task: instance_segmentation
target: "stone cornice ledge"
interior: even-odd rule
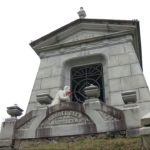
[[[127,31],[122,31],[109,34],[110,35],[99,36],[92,38],[85,39],[77,41],[70,42],[61,44],[57,44],[44,47],[38,48],[39,49],[34,48],[34,50],[38,55],[42,52],[50,51],[56,49],[68,47],[78,45],[87,43],[92,42],[99,41],[107,39],[116,38],[123,36],[130,35],[134,36],[134,30],[125,30]]]
[[[116,40],[107,41],[107,39],[105,39],[102,41],[98,43],[97,41],[96,41],[92,43],[87,43],[86,47],[85,44],[81,44],[80,46],[77,45],[70,47],[54,49],[48,51],[44,51],[40,52],[39,57],[40,55],[40,59],[41,58],[51,57],[63,54],[67,54],[75,52],[83,51],[87,51],[92,49],[96,49],[99,48],[112,46],[118,44],[122,44],[128,42],[133,42],[133,39],[131,35],[127,35],[123,40],[123,38],[119,40],[118,41],[118,37]]]

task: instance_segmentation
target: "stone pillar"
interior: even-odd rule
[[[130,137],[134,137],[139,136],[140,132],[139,134],[139,128],[141,127],[140,116],[140,108],[138,104],[126,104],[126,106],[125,104],[123,108],[120,109],[122,110],[124,114],[125,124],[127,129],[126,132],[126,136]]]
[[[146,150],[150,150],[150,113],[146,114],[143,118],[142,116],[141,123],[143,127],[140,129],[140,133],[142,136],[143,145],[145,149]]]
[[[15,124],[17,119],[16,117],[13,117],[6,119],[2,124],[0,136],[0,150],[12,150],[13,146],[13,142],[14,136]]]

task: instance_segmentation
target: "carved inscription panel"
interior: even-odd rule
[[[45,120],[43,121],[39,127],[40,128],[47,128],[53,126],[72,124],[93,124],[91,120],[85,115],[79,112],[70,110],[63,110],[65,111],[60,111],[55,113],[51,115]]]

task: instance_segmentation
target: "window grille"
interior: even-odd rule
[[[83,103],[86,99],[86,95],[84,93],[84,88],[89,85],[92,84],[96,86],[100,89],[100,95],[99,99],[102,101],[104,101],[104,89],[103,72],[103,68],[102,64],[98,63],[100,64],[93,64],[81,66],[75,67],[74,66],[71,70],[71,85],[72,97],[72,101],[77,101],[75,102]]]

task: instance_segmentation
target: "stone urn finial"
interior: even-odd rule
[[[121,93],[122,98],[125,104],[131,104],[136,103],[137,100],[136,91],[128,91]]]
[[[78,14],[80,18],[80,19],[84,19],[86,17],[86,13],[83,8],[84,7],[80,7],[80,9],[78,13]]]
[[[7,107],[7,113],[12,117],[17,117],[22,115],[23,110],[19,107],[18,108],[17,104],[14,104],[14,106]]]
[[[46,105],[51,104],[51,103],[53,99],[48,93],[41,93],[36,95],[37,102],[38,102],[42,105]]]
[[[98,98],[100,95],[100,89],[96,86],[92,84],[89,85],[91,86],[87,86],[84,88],[84,92],[88,99],[89,98]]]

